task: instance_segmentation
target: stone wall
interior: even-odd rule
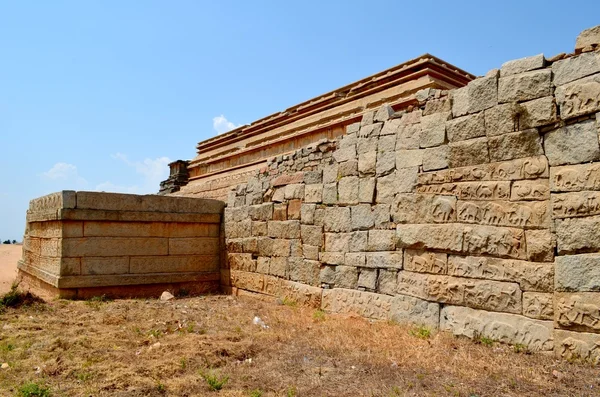
[[[230,193],[225,214],[227,265],[222,272],[224,284],[234,293],[251,292],[294,299],[335,312],[353,312],[367,317],[417,323],[471,337],[483,336],[504,342],[523,344],[534,350],[552,350],[566,358],[580,357],[596,362],[600,361],[600,175],[599,121],[595,113],[600,111],[600,29],[583,32],[575,53],[547,59],[542,55],[511,61],[462,88],[448,92],[430,89],[418,92],[419,104],[397,113],[389,105],[365,114],[361,122],[347,126],[346,134],[334,141],[324,140],[290,154],[273,158],[248,181]]]
[[[176,293],[182,289],[192,292],[210,292],[219,290],[221,250],[221,218],[224,202],[202,199],[87,192],[63,191],[32,200],[27,213],[27,225],[23,243],[23,257],[18,266],[23,285],[46,297],[83,298],[105,294],[111,296],[158,295],[167,288]]]

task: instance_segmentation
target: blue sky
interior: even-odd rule
[[[428,52],[479,76],[509,60],[542,53],[548,57],[573,50],[576,37],[581,30],[599,24],[600,1],[547,1],[455,2],[345,1],[154,1],[0,1],[0,167],[3,177],[0,187],[0,239],[21,239],[29,199],[62,189],[156,193],[159,181],[168,177],[168,161],[194,158],[196,143],[239,124],[245,124]]]

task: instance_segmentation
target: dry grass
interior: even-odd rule
[[[210,296],[183,299],[167,302],[138,300],[102,301],[56,301],[45,304],[36,303],[16,309],[9,308],[0,317],[0,363],[7,362],[11,368],[0,370],[0,396],[14,396],[27,381],[46,387],[56,396],[331,396],[600,396],[600,372],[588,364],[559,362],[549,355],[516,353],[513,347],[497,344],[490,346],[440,333],[427,336],[425,331],[389,323],[326,314],[307,308],[275,304],[248,298]],[[211,391],[207,378],[217,382],[227,378],[220,391]],[[270,327],[265,329],[251,323],[256,314]]]

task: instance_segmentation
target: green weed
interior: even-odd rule
[[[252,397],[262,397],[263,393],[261,390],[257,389],[252,391],[251,391],[249,396]]]
[[[320,309],[317,309],[313,314],[313,320],[318,322],[320,321],[324,321],[326,317],[324,311]]]
[[[428,328],[424,326],[419,326],[409,331],[411,335],[421,339],[429,339],[431,335],[431,332]]]
[[[50,389],[44,386],[41,386],[34,382],[28,382],[19,387],[17,391],[17,397],[50,397],[51,395]]]
[[[221,390],[228,381],[230,376],[221,376],[211,371],[206,372],[201,370],[199,372],[206,382],[208,386],[211,391],[217,391]]]

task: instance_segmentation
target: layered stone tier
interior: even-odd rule
[[[365,113],[375,109],[383,103],[389,103],[396,112],[420,102],[415,93],[428,87],[445,90],[464,86],[475,77],[433,56],[426,54],[417,58],[310,100],[231,131],[199,143],[197,147],[198,154],[189,164],[189,183],[181,188],[181,194],[212,198],[225,199],[229,187],[245,182],[253,171],[265,165],[267,158],[288,153],[324,138],[332,139],[345,133],[346,126],[360,119]]]
[[[219,273],[221,253],[220,227],[223,202],[212,200],[175,197],[147,196],[107,193],[63,191],[32,200],[27,215],[27,226],[24,239],[22,260],[18,264],[19,272],[25,283],[34,288],[39,295],[84,298],[97,295],[126,296],[155,295],[166,289],[177,291],[182,288],[195,292],[219,291]]]

